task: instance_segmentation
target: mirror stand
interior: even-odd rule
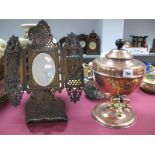
[[[82,92],[83,85],[83,81],[82,54],[82,49],[80,45],[76,35],[72,33],[68,35],[68,39],[64,48],[60,48],[59,43],[54,42],[53,36],[51,33],[49,25],[45,21],[41,20],[36,26],[31,28],[28,32],[28,36],[31,43],[27,45],[24,50],[21,46],[18,37],[13,35],[8,41],[4,56],[5,58],[5,84],[6,90],[9,95],[9,99],[12,105],[16,106],[19,105],[22,99],[23,92],[25,91],[30,94],[29,100],[25,106],[26,118],[26,123],[29,124],[52,123],[57,122],[67,122],[68,119],[65,110],[65,104],[61,101],[54,98],[54,93],[62,91],[65,87],[72,102],[73,101],[76,102],[80,100],[80,96]]]

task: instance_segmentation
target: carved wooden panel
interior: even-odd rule
[[[26,82],[26,88],[31,90],[36,89],[47,89],[55,91],[61,91],[63,88],[63,82],[61,74],[62,58],[62,54],[60,51],[60,49],[58,43],[55,43],[54,40],[53,36],[51,33],[49,25],[43,20],[41,20],[37,25],[37,26],[30,29],[28,33],[29,38],[31,42],[31,43],[25,50],[24,56],[25,70],[25,75],[26,79],[25,84]],[[56,68],[55,75],[53,81],[49,85],[44,87],[39,85],[36,83],[32,74],[32,65],[34,58],[40,53],[46,53],[50,55],[53,59],[55,64],[55,70]]]
[[[20,102],[21,101],[24,88],[23,87],[23,75],[22,64],[23,56],[22,54],[23,52],[19,42],[18,37],[12,36],[8,42],[7,45],[6,49],[4,53],[4,58],[5,76],[5,84],[6,90],[8,94],[9,99],[14,106],[17,106]]]
[[[66,39],[66,43],[64,47],[63,46],[64,62],[64,68],[65,82],[65,86],[67,90],[69,96],[71,100],[72,101],[77,102],[75,101],[79,101],[81,93],[82,93],[82,89],[84,84],[83,79],[84,79],[82,63],[83,63],[83,53],[82,48],[79,43],[79,41],[76,34],[71,33],[71,34],[68,35],[68,39]]]

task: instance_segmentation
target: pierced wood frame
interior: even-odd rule
[[[4,54],[6,71],[5,74],[5,81],[6,90],[13,105],[17,106],[21,102],[23,92],[26,91],[29,93],[40,90],[40,96],[45,96],[44,93],[45,92],[49,94],[53,94],[57,91],[61,92],[64,87],[66,87],[69,96],[71,100],[75,102],[80,100],[80,95],[81,95],[84,83],[84,77],[82,63],[83,65],[83,52],[82,48],[79,43],[79,41],[76,35],[72,33],[67,36],[65,47],[61,48],[58,43],[54,43],[53,39],[53,35],[51,33],[49,25],[42,19],[36,26],[31,28],[28,33],[29,39],[31,43],[27,45],[26,49],[22,49],[18,37],[12,36],[8,42],[7,47]],[[52,82],[47,86],[41,86],[36,83],[33,77],[32,70],[32,65],[34,58],[40,53],[46,53],[50,55],[53,59],[55,64],[55,69],[56,69],[54,78]],[[52,97],[54,100],[54,95]]]
[[[61,74],[61,69],[63,61],[62,58],[62,54],[60,51],[60,49],[58,43],[54,43],[53,40],[53,35],[51,34],[49,25],[44,21],[43,20],[39,22],[37,26],[30,29],[28,33],[29,38],[32,43],[27,46],[24,53],[24,62],[25,66],[24,70],[25,76],[25,82],[26,86],[25,87],[30,90],[39,89],[46,89],[50,90],[53,89],[53,91],[61,91],[63,88],[63,78]],[[53,59],[55,64],[55,69],[56,69],[54,78],[52,82],[47,86],[39,86],[35,81],[33,77],[32,70],[32,65],[34,58],[40,53],[46,53],[50,55]]]
[[[71,101],[76,102],[80,100],[80,95],[81,95],[84,83],[84,76],[82,64],[83,64],[83,52],[82,48],[79,43],[79,41],[76,34],[72,33],[68,35],[68,39],[66,39],[66,43],[63,49],[64,65],[65,84],[65,89],[66,87],[69,96],[71,100]]]
[[[12,36],[8,42],[7,45],[6,49],[4,53],[4,65],[5,69],[4,73],[5,81],[5,88],[8,95],[8,97],[11,102],[14,106],[17,106],[20,102],[21,101],[24,89],[24,79],[23,74],[24,76],[23,69],[23,51],[21,47],[19,42],[18,37]]]

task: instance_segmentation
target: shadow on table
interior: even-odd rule
[[[28,128],[32,134],[38,134],[42,135],[46,134],[44,135],[51,134],[58,134],[64,131],[66,128],[68,124],[66,123],[62,123],[62,122],[60,123],[46,124],[37,124],[39,125],[29,124],[27,126]]]
[[[0,103],[0,112],[3,111],[4,111],[5,107],[6,109],[9,104],[8,100],[2,103]]]

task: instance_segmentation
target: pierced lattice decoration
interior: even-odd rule
[[[32,40],[33,44],[32,42],[31,48],[35,49],[36,47],[36,49],[45,47],[46,48],[50,48],[52,47],[54,43],[53,42],[53,36],[50,31],[50,26],[43,20],[41,20],[37,25],[36,27],[33,27],[29,30],[28,35],[29,39]]]
[[[4,53],[4,58],[5,76],[5,83],[6,91],[7,91],[10,102],[15,106],[17,106],[20,102],[22,98],[23,92],[23,72],[21,68],[22,62],[22,54],[23,52],[19,42],[18,38],[14,36],[12,36],[8,42],[7,45],[6,49]]]
[[[76,103],[76,102],[80,100],[80,98],[82,91],[84,83],[83,80],[84,79],[82,63],[83,63],[83,53],[82,48],[79,43],[79,41],[76,34],[70,33],[72,34],[69,34],[64,47],[63,49],[65,68],[65,86],[69,96],[71,100],[72,101]]]
[[[5,72],[5,83],[6,88],[9,98],[13,105],[17,106],[20,102],[24,91],[30,92],[30,97],[25,107],[26,119],[26,123],[54,122],[65,121],[68,119],[65,111],[65,107],[63,102],[55,98],[54,95],[56,91],[60,92],[65,86],[71,101],[76,102],[80,100],[80,95],[81,95],[84,83],[82,62],[83,58],[82,48],[80,45],[76,35],[72,33],[68,35],[65,45],[61,51],[61,49],[58,43],[56,43],[51,33],[49,25],[42,19],[37,25],[29,30],[28,35],[30,41],[27,45],[25,49],[22,48],[17,37],[12,36],[8,42],[6,50],[5,49],[4,59],[6,71]],[[47,66],[49,70],[47,72],[46,68]]]
[[[66,122],[68,118],[66,113],[64,103],[60,101],[53,96],[56,91],[62,92],[61,91],[64,87],[64,76],[62,75],[63,57],[58,44],[55,41],[48,25],[43,19],[37,25],[29,30],[28,35],[30,42],[23,50],[17,37],[12,36],[8,42],[7,47],[5,53],[5,66],[6,70],[5,75],[6,89],[10,100],[13,105],[17,106],[20,102],[22,98],[23,91],[30,93],[30,97],[28,101],[25,106],[26,119],[26,123],[39,123],[43,122],[43,123],[64,121]],[[39,55],[40,56],[38,60],[36,63],[36,57],[37,59]],[[38,77],[42,80],[41,82],[37,79]],[[34,61],[36,65],[34,69]],[[44,82],[46,83],[45,85],[41,83]],[[44,67],[48,67],[48,72],[46,68]],[[49,80],[47,84],[46,81],[46,80]]]
[[[29,39],[31,41],[31,45],[30,43],[25,50],[25,61],[24,59],[25,65],[26,75],[26,79],[25,83],[27,83],[26,86],[27,84],[26,88],[29,89],[33,90],[34,89],[46,89],[51,90],[52,88],[52,92],[57,91],[61,92],[61,91],[63,88],[63,76],[61,75],[62,69],[61,70],[62,66],[63,59],[62,54],[60,51],[60,49],[58,43],[55,43],[54,40],[53,36],[51,33],[49,25],[43,20],[41,20],[37,25],[37,26],[31,28],[28,33]],[[34,57],[39,53],[41,53],[44,52],[48,54],[53,58],[55,65],[56,71],[54,79],[51,84],[47,87],[41,87],[37,85],[33,79],[32,74],[32,64]]]

